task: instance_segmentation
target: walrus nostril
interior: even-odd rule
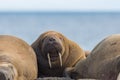
[[[0,80],[7,80],[7,79],[4,73],[2,72],[0,72]]]
[[[50,40],[48,41],[54,41],[56,40],[52,37],[48,39]]]

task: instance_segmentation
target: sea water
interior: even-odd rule
[[[81,12],[56,12],[58,13],[52,12],[31,12],[26,13],[22,12],[20,13],[0,13],[0,34],[5,35],[11,35],[16,36],[24,40],[29,44],[31,45],[42,33],[49,30],[53,30],[57,31],[61,33],[71,40],[75,42],[84,49],[87,50],[91,50],[103,39],[108,36],[112,34],[120,34],[120,13],[107,13],[101,12],[93,13],[85,12],[87,13]]]

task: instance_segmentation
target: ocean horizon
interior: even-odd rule
[[[114,34],[120,34],[120,13],[114,12],[0,12],[0,34],[3,35],[12,35],[20,38],[24,40],[29,44],[31,45],[43,32],[51,30],[57,31],[61,33],[67,37],[69,39],[75,42],[79,45],[85,50],[90,50],[90,51],[102,40],[106,37],[111,35]]]

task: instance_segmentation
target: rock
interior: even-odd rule
[[[74,80],[74,79],[63,77],[45,77],[43,78],[39,78],[35,80]],[[77,79],[80,80],[98,80],[96,79]]]
[[[42,78],[35,79],[38,80],[75,80],[73,79],[72,79],[64,77],[46,77]]]

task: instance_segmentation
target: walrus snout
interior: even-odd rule
[[[53,36],[49,36],[45,37],[45,38],[42,45],[42,52],[45,54],[43,54],[46,59],[48,60],[49,66],[51,68],[53,68],[57,66],[54,64],[59,64],[62,68],[62,58],[63,48],[61,40],[58,39],[60,38]]]
[[[8,76],[6,73],[2,72],[0,72],[0,80],[13,80],[13,78]]]
[[[9,80],[11,79],[7,79],[4,73],[2,72],[0,72],[0,79],[3,80]]]
[[[10,64],[12,63],[7,63],[4,62],[0,63],[0,80],[17,80],[17,75],[18,77],[17,70],[14,65]]]
[[[44,40],[44,41],[42,45],[42,52],[46,54],[45,55],[46,57],[48,53],[55,54],[62,53],[63,52],[62,43],[57,37],[51,36],[50,37],[46,37]]]
[[[57,40],[53,37],[51,37],[47,40],[49,40],[49,42],[55,42]]]
[[[46,41],[48,45],[58,45],[59,41],[60,40],[56,37],[52,36],[48,37],[47,37],[45,41],[45,43]]]
[[[1,67],[0,70],[0,80],[14,80],[14,77],[12,76],[14,76],[11,71],[8,67]]]

